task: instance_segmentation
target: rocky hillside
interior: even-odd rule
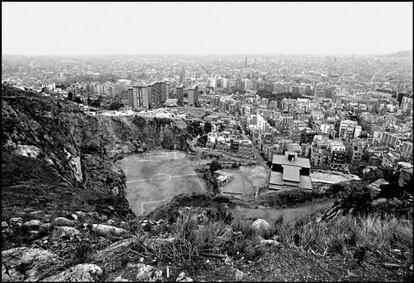
[[[68,215],[77,211],[97,213],[104,219],[113,217],[125,219],[134,216],[124,197],[125,191],[125,175],[113,165],[115,159],[136,152],[139,147],[146,149],[157,147],[186,149],[186,141],[191,135],[187,130],[187,121],[179,120],[135,117],[111,117],[86,115],[78,104],[54,97],[49,97],[3,85],[2,92],[2,220],[7,222],[11,217],[23,217],[23,220],[31,220],[33,212],[40,211],[48,217]]]

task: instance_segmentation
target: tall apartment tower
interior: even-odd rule
[[[151,98],[152,98],[151,94],[152,90],[152,86],[150,85],[149,85],[145,87],[145,92],[143,93],[142,106],[147,110],[151,108]]]
[[[167,83],[164,81],[162,82],[161,83],[161,88],[160,99],[161,103],[164,103],[166,101],[168,92],[166,91],[168,91],[167,87]]]
[[[181,85],[176,87],[177,93],[177,103],[179,106],[183,106],[183,99],[184,95],[183,90],[183,86]]]
[[[132,108],[136,108],[133,106],[136,104],[136,100],[134,100],[134,95],[133,91],[134,92],[132,87],[130,88],[129,88],[127,92],[128,96],[128,106]]]
[[[198,87],[197,85],[193,85],[187,89],[188,93],[188,105],[189,107],[192,106],[194,107],[199,105],[198,96]]]
[[[144,102],[145,100],[149,100],[145,97],[147,97],[147,86],[139,85],[134,85],[133,87],[128,90],[129,94],[129,106],[135,109],[143,107],[147,109]]]
[[[165,84],[166,95],[166,99],[169,99],[170,98],[171,84],[169,81],[166,81]]]

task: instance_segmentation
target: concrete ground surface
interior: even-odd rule
[[[138,154],[127,157],[115,163],[125,172],[127,180],[126,198],[129,203],[131,208],[137,216],[142,216],[172,199],[176,195],[183,193],[201,192],[204,191],[204,187],[195,173],[185,153],[177,151],[170,151],[158,150],[148,153]]]
[[[317,182],[333,184],[345,181],[355,180],[359,180],[359,177],[355,175],[350,174],[346,174],[339,171],[329,170],[314,170],[310,175],[311,177],[313,182]]]
[[[263,187],[267,185],[269,169],[265,166],[251,166],[245,167],[243,166],[238,169],[221,169],[224,171],[233,174],[233,178],[234,178],[231,182],[220,188],[222,193],[225,195],[233,195],[237,197],[249,197],[254,196],[256,191],[261,187]]]

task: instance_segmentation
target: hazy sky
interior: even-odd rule
[[[327,3],[229,2],[225,3],[211,2],[164,2],[83,3],[79,2],[47,3],[2,3],[2,53],[31,55],[74,54],[249,54],[257,53],[314,54],[381,54],[413,49],[413,4],[409,2],[365,3],[351,2]]]

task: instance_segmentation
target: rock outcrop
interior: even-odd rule
[[[21,247],[2,251],[2,282],[11,281],[37,281],[49,272],[59,267],[60,261],[57,255],[40,248],[34,248]]]

